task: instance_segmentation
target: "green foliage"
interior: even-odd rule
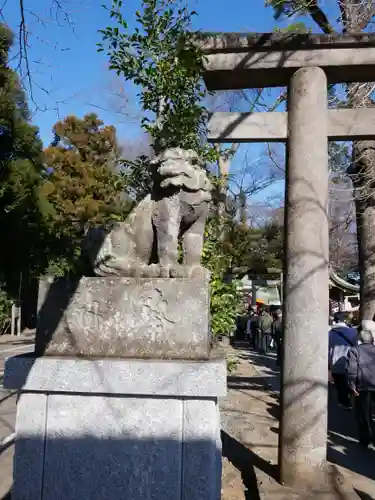
[[[274,16],[276,20],[278,20],[283,17],[288,17],[292,16],[299,11],[306,11],[307,5],[310,0],[265,0],[265,5],[273,8],[274,12]]]
[[[142,11],[136,11],[136,26],[133,32],[129,31],[128,25],[121,12],[122,0],[113,0],[110,15],[116,22],[116,26],[108,26],[101,31],[104,43],[97,44],[99,52],[107,49],[111,68],[140,87],[140,100],[145,113],[141,124],[154,140],[154,148],[157,152],[169,147],[177,147],[196,150],[204,159],[212,161],[218,156],[216,150],[207,144],[205,140],[207,112],[201,102],[205,94],[205,89],[201,77],[203,55],[194,43],[195,34],[189,30],[191,19],[196,13],[184,7],[179,7],[174,0],[142,0]]]
[[[306,27],[305,23],[301,22],[296,22],[298,23],[292,23],[285,27],[281,28],[276,28],[275,31],[277,33],[292,33],[297,34],[295,33],[303,34],[310,33],[313,31],[312,30]]]
[[[238,358],[236,358],[228,357],[227,359],[226,357],[227,367],[228,373],[232,373],[236,371],[238,367],[239,363],[239,362]]]
[[[210,219],[206,226],[205,241],[202,256],[202,263],[211,273],[211,329],[213,335],[221,334],[228,335],[234,328],[237,314],[238,300],[235,282],[227,283],[224,277],[229,267],[230,258],[224,251],[221,242],[216,238],[218,219]]]
[[[134,161],[123,160],[124,166],[122,173],[124,183],[127,188],[127,192],[130,198],[136,202],[140,201],[151,192],[152,182],[152,175],[151,170],[149,167],[150,160],[145,154],[137,157]]]
[[[235,220],[228,220],[225,227],[223,246],[225,251],[230,257],[230,263],[231,267],[246,267],[250,269],[256,269],[260,272],[264,272],[268,268],[279,268],[282,266],[283,254],[283,232],[282,227],[271,220],[264,227],[258,228],[251,228],[245,223],[239,223]]]
[[[31,125],[26,99],[16,74],[9,66],[9,54],[13,37],[8,28],[0,23],[0,223],[2,242],[0,249],[0,335],[9,326],[11,301],[21,298],[29,285],[42,274],[46,273],[59,276],[78,269],[81,241],[87,224],[106,224],[115,219],[122,219],[131,209],[130,195],[125,192],[128,182],[133,194],[139,192],[140,186],[136,183],[137,171],[135,167],[129,168],[126,173],[119,170],[122,162],[114,127],[105,126],[96,115],[88,115],[83,118],[69,117],[54,126],[55,139],[50,147],[43,151],[37,128]]]
[[[124,178],[117,169],[120,154],[117,142],[115,127],[105,125],[95,114],[90,114],[81,119],[71,115],[54,126],[55,138],[51,146],[44,151],[44,163],[48,172],[41,188],[41,196],[44,201],[43,212],[45,222],[52,237],[50,241],[50,258],[47,273],[60,275],[75,269],[79,263],[81,252],[81,244],[84,232],[88,225],[105,225],[114,220],[122,220],[129,210],[130,205],[123,195],[125,185]]]
[[[210,285],[211,287],[211,302],[210,306],[211,310],[211,329],[213,335],[221,334],[228,335],[233,331],[237,315],[238,300],[236,288],[234,283],[228,284],[223,281],[222,275],[213,274]]]
[[[296,16],[300,17],[308,14],[310,17],[319,27],[325,34],[330,34],[335,31],[333,27],[322,8],[323,2],[319,2],[319,0],[265,0],[265,5],[273,8],[274,13],[274,17],[277,21],[283,18],[295,18]],[[298,26],[298,33],[304,28],[304,23],[298,23],[293,26]],[[345,11],[346,7],[341,6]],[[292,27],[291,29],[287,31],[293,31]]]
[[[102,30],[103,43],[98,44],[98,51],[107,50],[110,62],[110,68],[131,81],[140,88],[140,99],[144,113],[142,125],[153,139],[153,147],[156,153],[166,148],[175,147],[195,150],[204,161],[213,162],[218,158],[218,150],[206,143],[206,128],[207,112],[202,103],[206,93],[201,77],[203,55],[194,43],[196,35],[189,30],[191,19],[195,12],[190,12],[185,6],[179,7],[174,0],[142,0],[142,10],[136,12],[136,28],[131,33],[121,12],[122,0],[113,0],[109,16],[116,21],[116,26],[109,26]],[[236,315],[237,299],[235,285],[223,282],[223,273],[227,267],[227,258],[223,258],[219,245],[215,238],[215,229],[209,222],[202,263],[212,272],[211,287],[211,312],[213,334],[230,332],[233,328]],[[126,174],[128,186],[136,186],[138,193],[146,193],[150,182],[150,175],[146,159],[144,158],[132,164],[133,170]]]
[[[6,286],[2,283],[0,283],[0,334],[7,333],[10,328],[11,314],[11,302],[8,295],[6,290]]]
[[[9,298],[16,299],[19,292],[20,274],[27,278],[30,274],[37,273],[43,249],[39,242],[39,235],[37,229],[42,223],[39,207],[38,188],[43,171],[42,152],[42,144],[38,136],[38,130],[30,124],[26,100],[15,71],[9,67],[9,53],[13,38],[11,33],[5,25],[0,25],[0,184],[0,222],[2,242],[0,249],[1,303],[4,304]],[[1,306],[1,314],[7,314],[8,306]]]
[[[237,293],[236,282],[225,280],[232,268],[254,269],[261,274],[272,268],[282,268],[283,254],[283,227],[271,220],[262,228],[251,228],[245,223],[240,223],[229,216],[223,221],[216,217],[209,220],[206,226],[205,240],[202,257],[203,264],[211,273],[211,307],[212,329],[213,334],[228,334],[233,330],[236,318],[241,306]],[[223,231],[223,238],[217,238],[218,230]]]

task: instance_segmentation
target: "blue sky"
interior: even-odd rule
[[[109,0],[64,0],[73,29],[60,13],[57,19],[55,9],[51,10],[52,0],[24,0],[27,26],[29,33],[29,59],[33,81],[33,99],[30,98],[30,106],[33,111],[33,122],[40,127],[40,134],[46,146],[52,138],[52,126],[58,120],[70,114],[81,116],[88,112],[96,111],[106,123],[116,125],[120,139],[124,141],[132,141],[139,133],[138,121],[116,113],[116,99],[110,89],[123,87],[123,82],[107,69],[107,59],[105,53],[96,53],[96,43],[102,41],[98,29],[105,27],[109,21],[108,14],[101,5]],[[271,8],[264,8],[264,0],[190,0],[189,7],[198,11],[198,15],[194,20],[194,28],[206,31],[252,31],[263,32],[272,31],[276,25]],[[3,12],[5,20],[16,33],[20,22],[19,2],[14,0],[8,1]],[[130,27],[134,26],[134,13],[140,6],[140,0],[124,0],[125,11]],[[257,158],[261,150],[259,145],[242,145],[233,166],[242,165],[243,157],[249,149]],[[135,96],[130,92],[132,103],[130,108],[133,115],[137,110]],[[17,45],[14,51],[16,55]]]
[[[74,32],[65,21],[61,26],[51,20],[49,9],[54,0],[25,0],[27,20],[31,34],[29,56],[35,82],[33,86],[34,99],[40,108],[48,107],[46,111],[37,111],[33,119],[39,127],[42,139],[46,142],[50,140],[52,127],[59,117],[56,108],[58,103],[58,110],[61,117],[71,114],[81,115],[95,109],[92,104],[108,109],[113,98],[107,87],[116,81],[121,84],[112,73],[107,70],[107,59],[105,53],[96,53],[96,43],[102,41],[98,30],[105,27],[109,20],[109,16],[101,4],[109,4],[109,0],[67,0],[70,16],[75,25]],[[191,2],[191,9],[196,9],[198,13],[194,20],[194,28],[210,31],[271,31],[275,25],[271,9],[264,8],[264,0],[200,0]],[[13,0],[7,4],[5,19],[16,33],[19,22],[19,3]],[[130,27],[134,25],[134,13],[140,6],[140,0],[124,0],[125,11]],[[97,108],[98,112],[103,119],[111,123],[115,121],[121,122],[121,118],[113,112],[106,113]],[[129,126],[118,124],[120,134],[129,135]],[[47,22],[45,28],[31,12],[35,13]],[[48,94],[41,89],[47,89]]]

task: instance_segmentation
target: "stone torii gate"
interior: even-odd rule
[[[328,140],[375,139],[375,109],[328,109],[327,94],[327,83],[375,81],[375,38],[371,35],[339,36],[264,34],[204,34],[199,44],[205,54],[204,79],[208,90],[232,90],[237,89],[288,86],[288,112],[242,113],[214,113],[209,124],[209,141],[214,142],[287,142],[286,198],[284,285],[284,364],[282,374],[280,438],[279,445],[279,469],[281,482],[288,485],[309,481],[325,465],[327,448],[328,331],[329,295],[328,166]]]

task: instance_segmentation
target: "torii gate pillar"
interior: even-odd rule
[[[328,109],[327,84],[373,81],[375,65],[375,36],[367,34],[348,35],[254,34],[222,33],[202,35],[199,44],[204,54],[204,79],[208,90],[228,90],[285,86],[289,88],[288,112],[228,113],[214,113],[210,120],[208,137],[211,142],[287,142],[285,239],[286,245],[284,268],[284,356],[281,392],[281,418],[279,452],[279,468],[281,482],[291,486],[316,480],[317,475],[326,464],[328,383],[329,236],[327,211],[328,193],[328,140],[362,140],[375,139],[375,109]]]
[[[329,311],[329,292],[327,284],[329,279],[328,196],[328,130],[327,79],[324,71],[318,67],[300,68],[292,77],[289,88],[288,113],[288,153],[286,187],[286,221],[285,234],[286,240],[285,277],[284,328],[287,333],[284,344],[284,355],[281,406],[280,444],[279,453],[280,479],[284,484],[293,484],[326,462],[328,334],[327,330]],[[302,334],[313,330],[314,334],[307,337]]]

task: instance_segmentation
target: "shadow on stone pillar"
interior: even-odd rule
[[[280,439],[279,448],[279,466],[281,482],[287,485],[310,481],[325,464],[327,441],[327,405],[328,327],[327,323],[329,304],[328,280],[329,244],[327,207],[328,203],[327,77],[322,69],[315,67],[299,69],[291,79],[288,106],[288,148],[287,161],[285,245],[284,288],[284,358],[282,379]]]

